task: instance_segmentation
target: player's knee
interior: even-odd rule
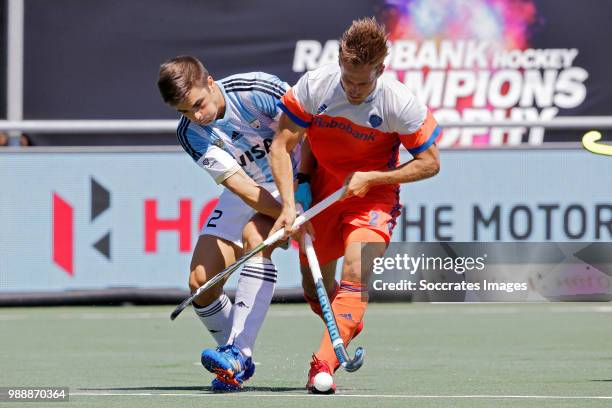
[[[361,258],[345,258],[342,274],[342,279],[347,281],[354,282],[360,282],[362,278],[361,263]]]
[[[194,267],[192,267],[189,277],[189,289],[193,292],[206,283],[206,277],[203,265],[197,265]]]
[[[196,265],[191,271],[189,278],[189,288],[192,293],[202,286],[207,282],[206,274],[203,265]],[[223,291],[223,284],[217,284],[206,291],[196,298],[194,303],[196,303],[202,307],[207,306],[211,303],[221,295]]]
[[[346,240],[347,244],[345,251],[345,255],[342,273],[342,279],[353,282],[360,282],[368,279],[370,272],[372,260],[376,257],[384,255],[387,245],[385,238],[376,231],[365,228],[360,228],[352,231]]]
[[[263,242],[268,233],[272,226],[272,220],[268,217],[262,216],[259,214],[252,218],[246,225],[243,230],[242,238],[246,250],[250,250]]]
[[[248,223],[245,228],[243,232],[242,238],[244,246],[245,246],[244,250],[249,250],[255,247],[261,243],[264,239],[257,229],[252,223]]]

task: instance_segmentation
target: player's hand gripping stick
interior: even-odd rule
[[[250,251],[246,253],[233,264],[216,275],[179,304],[169,317],[173,320],[202,293],[231,275],[234,272],[240,268],[245,262],[264,249],[274,244],[285,235],[285,230],[283,229],[277,231],[257,246]],[[344,186],[312,207],[307,211],[296,218],[292,228],[297,228],[312,218],[337,201],[342,195],[344,191]]]

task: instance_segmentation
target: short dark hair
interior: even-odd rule
[[[175,106],[181,103],[192,88],[198,86],[206,86],[209,73],[202,63],[197,58],[190,56],[178,56],[163,63],[160,67],[157,84],[161,95],[165,103]]]
[[[374,17],[354,20],[351,25],[343,34],[340,40],[339,51],[341,60],[352,65],[377,65],[383,62],[388,52],[387,39],[384,26],[378,23]]]

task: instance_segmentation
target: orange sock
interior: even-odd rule
[[[367,305],[367,287],[359,283],[351,282],[342,280],[339,290],[332,304],[333,309],[339,331],[345,345],[348,345],[358,325],[363,318]],[[315,354],[317,358],[328,363],[333,372],[339,363],[332,345],[329,334],[326,330],[321,341],[319,349]]]

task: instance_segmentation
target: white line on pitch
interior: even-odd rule
[[[565,396],[543,395],[404,395],[400,394],[396,395],[390,394],[334,394],[326,397],[329,398],[379,398],[402,399],[534,399],[543,400],[547,399],[554,400],[612,400],[612,396]],[[203,393],[102,393],[98,392],[90,393],[84,392],[70,393],[70,396],[88,397],[92,396],[97,397],[104,397],[123,396],[136,397],[140,396],[147,397],[155,397],[159,396],[170,397],[201,397],[205,398],[214,397],[257,397],[282,398],[286,397],[293,398],[320,398],[319,396],[308,394],[286,394],[282,393],[274,394],[256,394],[247,391],[233,394]]]
[[[8,314],[4,315],[0,315],[0,321],[5,321],[22,320],[26,318],[25,315],[11,315]]]
[[[0,320],[18,320],[31,319],[29,320],[39,319],[72,320],[76,319],[83,320],[120,320],[163,319],[169,319],[169,313],[156,312],[156,313],[149,312],[125,313],[119,311],[116,313],[84,312],[65,312],[57,314],[47,314],[43,313],[39,314],[30,313],[0,314]]]

